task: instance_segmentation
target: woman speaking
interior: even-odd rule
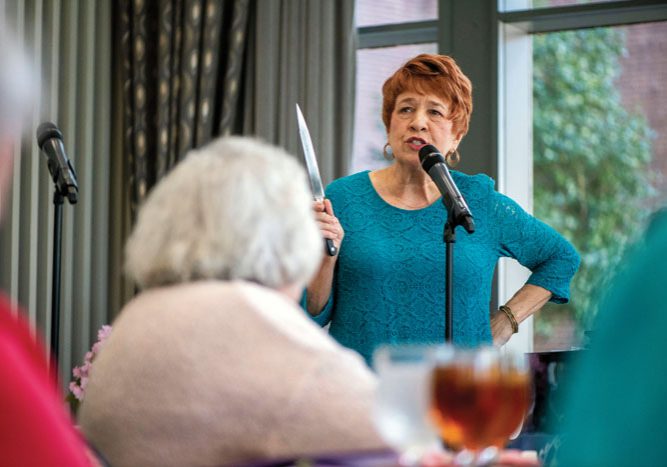
[[[340,251],[336,257],[325,256],[319,271],[307,288],[305,307],[320,325],[330,324],[330,333],[342,344],[358,351],[370,363],[375,347],[384,343],[436,343],[444,340],[445,268],[445,247],[442,236],[447,214],[437,187],[420,165],[419,150],[429,144],[439,149],[451,166],[459,160],[458,146],[468,130],[472,107],[472,85],[453,59],[447,56],[423,54],[409,60],[384,83],[382,117],[387,133],[384,155],[392,160],[392,164],[380,170],[362,172],[336,180],[327,187],[325,202],[315,204],[316,217],[324,237],[332,239]],[[455,343],[472,346],[488,343],[502,345],[518,330],[519,324],[547,302],[566,303],[569,298],[569,282],[578,268],[579,256],[570,243],[550,227],[527,213],[513,200],[495,191],[493,179],[481,174],[471,176],[452,170],[452,177],[475,217],[476,232],[471,235],[459,228],[454,256],[453,338]],[[500,257],[512,257],[531,270],[531,276],[506,304],[490,314],[489,309],[494,269]]]

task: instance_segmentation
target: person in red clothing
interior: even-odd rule
[[[18,309],[7,296],[0,292],[0,464],[10,466],[94,466],[94,457],[89,455],[85,444],[73,425],[56,384],[49,374],[44,347],[33,335]],[[27,59],[8,34],[5,24],[0,24],[0,223],[13,171],[14,143],[20,133],[21,121],[30,102],[32,87]]]
[[[45,357],[46,353],[42,345],[33,338],[28,326],[13,307],[6,296],[0,294],[0,382],[0,464],[11,466],[57,466],[90,466],[92,458],[88,456],[84,442],[74,428],[65,408],[62,397],[58,393],[55,382],[50,378]]]

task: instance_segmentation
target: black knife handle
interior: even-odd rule
[[[328,255],[334,257],[332,256],[336,256],[338,250],[335,246],[332,239],[325,239],[325,244],[326,248],[325,249]]]

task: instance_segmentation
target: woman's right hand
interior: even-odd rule
[[[317,224],[322,234],[323,238],[332,240],[336,248],[340,249],[345,233],[337,217],[335,217],[332,205],[329,199],[325,199],[322,201],[318,201],[314,202],[313,207]]]
[[[332,291],[333,277],[337,256],[330,256],[324,252],[324,241],[323,244],[322,252],[323,258],[319,270],[308,286],[307,291],[306,307],[309,313],[315,316],[321,312],[326,304]],[[329,200],[325,199],[322,201],[316,201],[313,206],[316,221],[321,232],[322,238],[331,239],[339,252],[344,236],[344,231],[338,220],[334,215],[332,205]]]

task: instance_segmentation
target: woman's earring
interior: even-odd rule
[[[388,142],[384,145],[383,150],[383,156],[386,160],[390,161],[394,159],[393,150],[392,152],[391,147],[389,143]]]
[[[458,149],[454,149],[454,150],[448,153],[446,157],[446,161],[449,166],[451,167],[455,167],[459,163],[461,159]]]

